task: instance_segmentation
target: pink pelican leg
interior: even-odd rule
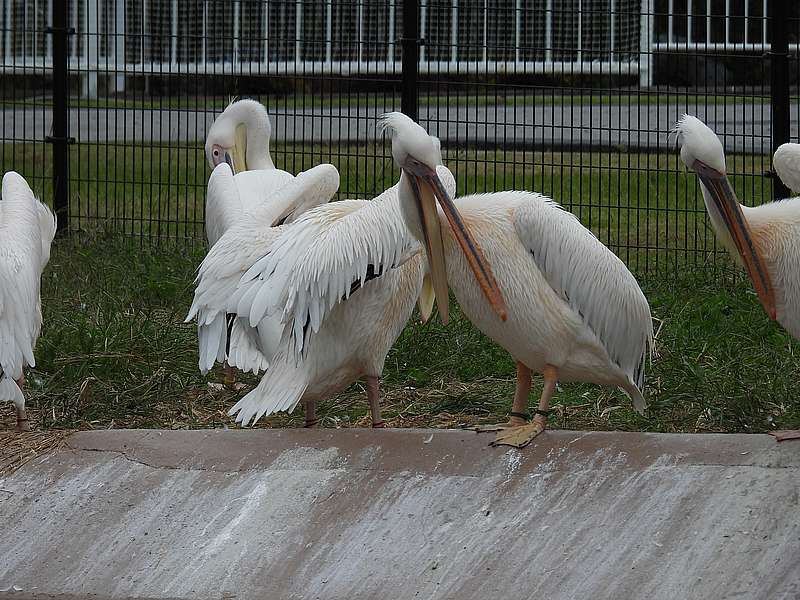
[[[549,413],[549,404],[555,389],[558,379],[558,369],[551,365],[546,365],[543,371],[544,384],[539,406],[531,422],[518,426],[507,428],[498,433],[494,441],[489,444],[493,446],[504,445],[520,448],[527,446],[533,439],[545,430]]]
[[[305,428],[316,428],[318,424],[319,420],[316,414],[316,401],[312,400],[308,400],[305,405]]]
[[[31,431],[30,423],[26,411],[24,407],[17,407],[17,423],[16,430],[20,432]],[[23,390],[25,381],[24,372],[16,382],[21,391]]]
[[[367,395],[370,406],[372,422],[372,428],[385,428],[386,424],[381,417],[381,411],[379,401],[379,379],[375,376],[366,376],[365,378],[367,390]]]
[[[223,383],[226,388],[230,389],[234,389],[236,382],[236,371],[234,367],[231,367],[226,360],[223,364]]]
[[[517,373],[516,388],[508,423],[478,426],[473,429],[479,432],[488,432],[501,431],[506,429],[526,425],[530,416],[527,414],[529,394],[531,386],[531,372],[529,368],[519,361],[516,363]]]

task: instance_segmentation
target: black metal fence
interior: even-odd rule
[[[122,0],[17,0],[0,3],[3,116],[0,157],[4,170],[19,170],[44,199],[53,199],[63,227],[71,231],[109,230],[148,240],[201,240],[207,167],[202,150],[206,129],[233,96],[255,97],[267,106],[273,121],[272,155],[278,167],[295,172],[320,162],[334,162],[343,176],[340,197],[372,197],[397,179],[387,145],[375,135],[376,115],[401,108],[442,139],[445,162],[456,175],[459,194],[521,188],[544,192],[571,210],[638,273],[671,271],[716,260],[713,232],[708,229],[695,180],[684,174],[668,142],[668,131],[683,112],[694,113],[708,122],[724,140],[737,193],[749,205],[784,194],[766,174],[775,144],[798,139],[800,8],[795,3],[761,0]]]

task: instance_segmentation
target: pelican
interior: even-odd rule
[[[16,406],[18,431],[29,431],[30,426],[25,407],[25,400],[23,392],[25,366],[35,366],[34,351],[36,341],[40,333],[42,322],[40,291],[41,274],[50,257],[50,248],[56,232],[56,217],[46,205],[37,200],[24,178],[15,172],[8,172],[3,176],[0,206],[0,400],[11,400]]]
[[[382,116],[381,127],[392,134],[392,155],[402,172],[398,188],[399,210],[388,218],[362,222],[343,233],[336,242],[318,251],[319,264],[303,259],[294,264],[276,249],[255,265],[242,281],[261,281],[259,292],[245,296],[244,309],[249,308],[251,323],[278,309],[295,340],[295,353],[308,344],[312,349],[318,340],[307,338],[310,332],[322,331],[346,297],[350,286],[367,272],[382,273],[392,269],[402,254],[405,238],[395,233],[402,222],[426,250],[433,292],[443,322],[448,320],[448,284],[464,313],[478,328],[510,352],[517,364],[517,386],[509,422],[503,425],[494,443],[523,447],[544,430],[557,380],[589,382],[620,387],[630,396],[640,413],[646,407],[643,396],[644,364],[654,337],[649,306],[633,275],[577,218],[541,194],[513,191],[462,197],[454,204],[436,172],[442,160],[439,145],[424,129],[399,112]],[[527,407],[532,371],[544,373],[544,387],[535,417],[530,422]],[[253,412],[244,398],[237,408]]]
[[[333,165],[323,164],[299,174],[271,193],[270,201],[255,207],[242,218],[230,225],[212,247],[198,270],[197,285],[193,302],[186,320],[198,319],[199,366],[202,373],[207,373],[217,361],[224,362],[245,372],[251,371],[255,374],[268,368],[270,359],[277,346],[281,331],[280,324],[273,319],[266,318],[256,327],[250,327],[246,319],[236,318],[226,310],[229,298],[244,272],[269,249],[273,241],[290,226],[286,221],[289,216],[300,213],[327,202],[335,195],[339,186],[339,173]],[[214,189],[218,195],[236,201],[239,191],[234,175],[229,165],[224,162],[215,167],[209,180],[209,189]]]
[[[719,240],[745,269],[754,286],[760,302],[769,317],[777,321],[794,337],[800,339],[800,231],[800,198],[793,198],[751,207],[740,205],[726,175],[725,156],[721,142],[711,129],[694,116],[684,115],[673,130],[683,163],[698,176],[704,201],[710,220]],[[784,144],[776,152],[773,159],[774,168],[787,187],[797,190],[800,185],[800,144]]]
[[[379,384],[386,356],[408,320],[418,299],[423,321],[430,316],[433,305],[432,291],[425,276],[426,262],[419,245],[402,223],[399,195],[402,182],[393,186],[371,201],[346,200],[318,207],[299,218],[244,275],[229,309],[256,327],[271,319],[281,330],[282,313],[262,311],[266,297],[284,292],[284,285],[294,285],[298,282],[313,289],[327,288],[338,300],[327,307],[316,305],[309,308],[309,321],[298,325],[298,337],[288,327],[268,369],[258,386],[235,405],[230,412],[242,424],[254,423],[263,416],[279,411],[292,411],[302,401],[306,410],[306,427],[317,424],[316,404],[338,393],[360,378],[364,378],[373,427],[384,427],[379,402]],[[372,238],[381,260],[371,264],[369,241],[359,245],[359,235],[370,240],[372,230],[386,235],[384,240]],[[456,182],[448,169],[439,165],[437,172],[444,188],[453,195]],[[267,281],[259,277],[263,265],[281,268]],[[304,345],[314,330],[313,344]],[[329,312],[325,322],[321,324],[321,313]]]
[[[269,152],[269,145],[272,129],[268,113],[263,105],[254,100],[244,99],[231,103],[216,119],[209,130],[205,145],[205,153],[213,173],[208,182],[206,202],[206,232],[209,246],[213,247],[228,229],[244,218],[248,219],[267,203],[272,203],[272,195],[295,177],[286,171],[276,169]],[[339,186],[338,170],[330,166],[314,173],[316,178],[326,176],[330,178],[322,184],[326,189],[334,189],[329,196],[309,195],[299,196],[294,204],[281,204],[268,210],[259,221],[259,225],[269,222],[275,225],[290,223],[306,210],[322,202],[327,202]],[[243,371],[263,369],[267,361],[248,340],[251,333],[243,329],[241,322],[231,321],[226,354],[236,355],[234,360]],[[198,333],[201,372],[207,373],[217,356],[216,349],[218,322],[213,320],[199,326]],[[230,387],[236,379],[230,361],[224,361],[225,383]],[[272,214],[280,214],[280,219],[271,219]],[[229,169],[218,168],[224,163]]]
[[[270,194],[293,178],[292,174],[275,168],[269,150],[269,143],[272,129],[268,113],[262,104],[254,100],[244,99],[231,103],[215,120],[208,132],[205,145],[206,158],[212,171],[221,163],[227,163],[233,171],[237,195],[221,193],[225,190],[213,186],[210,179],[206,199],[206,230],[209,246],[213,246],[223,233],[247,211],[259,206],[268,200]],[[290,222],[292,214],[286,217]]]
[[[800,144],[794,143],[783,143],[775,152],[773,158],[773,168],[778,176],[787,188],[794,194],[800,194]]]

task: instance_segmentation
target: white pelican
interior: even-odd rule
[[[212,186],[210,179],[206,201],[206,231],[210,247],[218,240],[227,228],[237,221],[245,211],[256,208],[268,200],[270,194],[293,178],[292,174],[275,168],[269,150],[269,143],[272,129],[269,116],[264,106],[255,100],[243,99],[232,103],[217,117],[208,132],[205,145],[205,151],[208,163],[212,170],[222,163],[227,163],[232,169],[238,194],[231,196]],[[289,221],[293,215],[286,215]]]
[[[579,381],[618,386],[631,396],[638,411],[644,411],[645,402],[641,392],[644,376],[644,365],[653,336],[649,306],[635,279],[622,262],[579,223],[576,217],[540,194],[514,191],[463,197],[454,205],[435,172],[442,159],[437,141],[402,113],[391,113],[382,118],[383,127],[393,133],[392,154],[402,173],[398,189],[400,210],[389,218],[361,222],[340,235],[337,243],[317,252],[321,260],[317,265],[303,260],[307,270],[299,270],[277,250],[258,262],[244,280],[259,275],[263,292],[250,296],[250,320],[256,322],[273,307],[283,310],[298,347],[302,349],[308,329],[321,332],[334,315],[351,284],[370,270],[378,273],[397,264],[406,238],[395,233],[403,221],[427,250],[434,293],[444,322],[447,318],[448,282],[468,319],[510,352],[517,362],[517,387],[510,420],[493,443],[524,446],[544,429],[556,380]],[[531,371],[543,372],[545,381],[536,417],[528,424],[527,406]],[[237,407],[252,415],[254,408],[243,399]],[[275,289],[285,290],[277,298]],[[436,211],[435,197],[441,210]]]
[[[244,217],[231,224],[212,247],[199,268],[194,300],[186,320],[198,319],[199,367],[204,374],[210,370],[216,361],[223,362],[227,359],[229,366],[256,373],[266,369],[279,341],[281,329],[279,319],[264,319],[257,328],[249,326],[247,319],[230,318],[226,310],[229,299],[244,272],[257,260],[268,251],[273,241],[290,226],[284,223],[289,215],[294,215],[329,201],[337,192],[339,185],[339,173],[333,165],[323,164],[299,174],[271,193],[269,201],[247,211]],[[233,174],[228,164],[222,162],[214,170],[209,180],[209,189],[214,189],[219,196],[228,198],[235,202],[239,191]]]
[[[206,157],[213,171],[208,183],[206,202],[206,232],[209,246],[213,246],[229,228],[241,219],[249,219],[254,211],[260,210],[282,186],[295,178],[289,172],[276,169],[269,152],[269,143],[272,129],[269,116],[264,106],[255,100],[245,99],[231,103],[216,119],[209,130],[205,146]],[[263,357],[254,353],[240,324],[230,321],[227,353],[235,355],[234,362],[240,363],[239,368],[256,372],[263,367]],[[264,214],[258,224],[269,221],[275,225],[290,223],[307,209],[329,200],[332,194],[323,198],[318,195],[298,196],[295,202],[274,207],[280,218],[270,219],[271,213]],[[213,365],[215,354],[208,353],[212,338],[216,342],[216,326],[203,332],[200,328],[197,334],[200,342],[200,370],[205,373]],[[339,181],[338,171],[332,167],[316,172],[317,177],[331,177],[324,184],[326,188],[338,189]],[[225,385],[232,386],[236,378],[229,362],[224,362]],[[230,169],[216,169],[220,164],[226,164]]]
[[[360,377],[365,380],[373,427],[384,427],[379,404],[379,382],[387,355],[412,313],[415,301],[419,298],[422,318],[427,319],[432,309],[433,299],[431,288],[423,283],[426,264],[418,243],[404,227],[399,198],[400,183],[390,188],[371,201],[347,200],[322,206],[305,214],[292,225],[250,269],[233,300],[238,315],[259,325],[274,318],[280,324],[281,312],[257,314],[271,295],[281,295],[285,285],[303,285],[315,290],[326,287],[337,299],[325,308],[318,303],[309,306],[308,321],[298,325],[296,338],[289,327],[268,370],[257,387],[234,406],[230,414],[237,414],[237,421],[245,424],[277,411],[291,411],[301,402],[305,405],[307,427],[317,423],[316,404],[342,391]],[[359,244],[360,239],[382,242],[370,233],[385,235],[386,246],[377,250],[378,262],[370,263],[370,243]],[[255,276],[265,263],[280,267],[280,274],[265,284]],[[449,170],[439,165],[438,174],[449,193],[454,193],[455,181]],[[313,343],[304,345],[313,330]],[[322,313],[329,312],[325,322],[321,324]],[[329,273],[339,277],[336,281],[329,277]]]
[[[740,205],[726,175],[725,156],[721,142],[710,128],[694,116],[684,115],[674,129],[681,159],[688,168],[696,173],[700,181],[701,190],[711,222],[720,241],[747,271],[762,305],[770,318],[777,321],[794,337],[800,339],[800,198],[793,198],[751,207]],[[800,144],[786,144],[780,147],[773,158],[775,169],[788,188],[797,189],[800,185]]]
[[[56,217],[46,205],[37,200],[24,178],[15,172],[7,172],[2,179],[2,198],[0,202],[0,400],[14,401],[17,413],[17,431],[28,431],[30,427],[25,408],[25,401],[22,389],[24,384],[24,367],[35,366],[33,350],[41,329],[42,319],[40,293],[41,274],[50,257],[50,248],[56,232]]]

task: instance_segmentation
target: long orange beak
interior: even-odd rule
[[[776,319],[776,303],[774,291],[769,273],[766,268],[766,264],[753,240],[750,230],[737,198],[726,175],[720,172],[701,161],[696,160],[692,166],[702,183],[708,190],[734,242],[747,272],[753,284],[762,305],[772,321]]]
[[[444,251],[438,215],[433,198],[438,201],[480,287],[493,310],[504,322],[507,318],[506,305],[492,271],[481,250],[462,218],[435,171],[421,162],[410,157],[403,167],[410,175],[425,235],[425,244],[433,286],[443,322],[447,323],[447,284]]]

